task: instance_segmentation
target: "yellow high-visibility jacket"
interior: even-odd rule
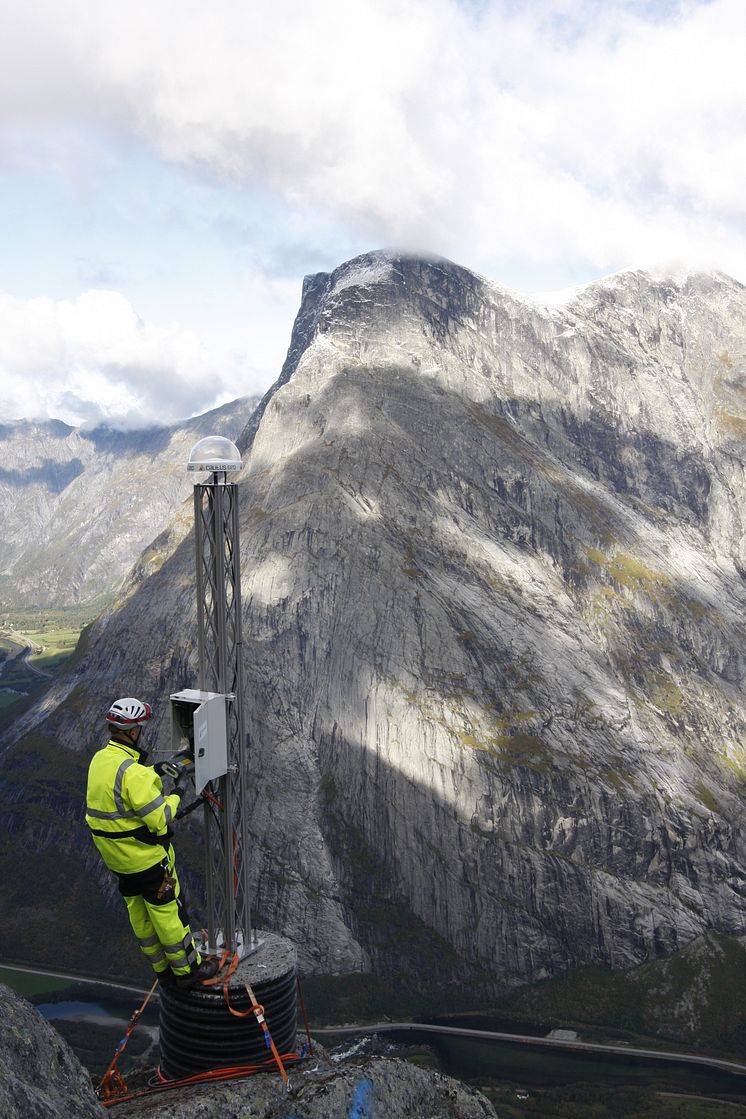
[[[145,870],[161,861],[169,850],[170,842],[169,827],[179,805],[180,797],[176,792],[164,797],[162,781],[152,767],[141,764],[139,750],[112,740],[94,755],[88,770],[86,821],[92,833],[93,841],[108,868],[118,874],[132,874]]]

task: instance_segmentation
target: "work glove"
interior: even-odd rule
[[[188,779],[188,775],[184,774],[180,774],[174,781],[174,787],[172,791],[181,798],[183,798],[187,791]]]
[[[167,775],[175,782],[173,792],[182,797],[184,794],[191,779],[193,765],[185,762],[178,757],[162,760],[154,765],[155,772],[162,778]]]

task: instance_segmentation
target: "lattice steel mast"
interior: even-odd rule
[[[241,468],[240,454],[234,444],[221,437],[208,437],[195,446],[190,455],[189,468],[213,471],[211,481],[195,483],[194,500],[198,618],[199,690],[225,695],[227,752],[227,773],[218,779],[214,800],[204,801],[204,827],[209,953],[223,949],[243,956],[253,948],[248,879],[246,744],[243,696],[241,583],[238,485],[227,480],[227,472]]]

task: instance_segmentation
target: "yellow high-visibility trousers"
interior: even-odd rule
[[[138,894],[125,894],[124,899],[128,912],[130,923],[143,955],[157,974],[162,974],[170,968],[175,975],[186,975],[201,962],[180,896],[180,886],[172,857],[151,869],[149,880]]]

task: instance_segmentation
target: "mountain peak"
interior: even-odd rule
[[[249,786],[252,790],[252,879],[259,911],[301,945],[307,967],[326,972],[373,971],[424,992],[451,981],[491,982],[495,990],[592,963],[623,968],[676,950],[708,930],[739,935],[746,920],[746,838],[738,825],[746,760],[746,670],[741,626],[746,610],[744,510],[746,291],[723,277],[688,279],[689,291],[636,270],[593,284],[569,307],[553,313],[447,261],[377,252],[308,279],[281,378],[253,416],[240,485]],[[155,703],[186,684],[194,663],[193,548],[164,546],[137,570],[117,608],[92,627],[86,651],[23,725],[59,742],[88,742],[102,694],[136,693]],[[21,814],[10,830],[19,867],[32,840]],[[23,798],[22,781],[8,765],[8,803]],[[74,827],[75,812],[55,811],[55,828]],[[165,713],[152,732],[165,747],[170,740]]]

